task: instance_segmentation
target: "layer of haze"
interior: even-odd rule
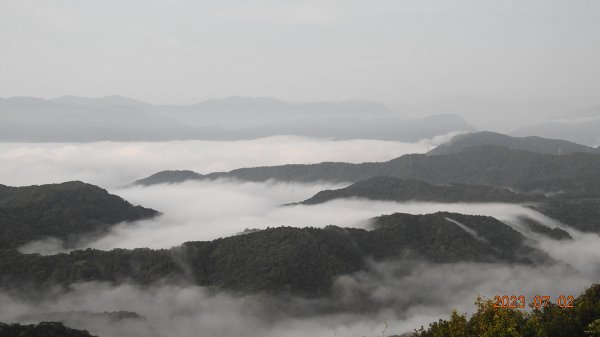
[[[421,102],[460,96],[526,99],[549,98],[581,106],[597,104],[600,85],[599,1],[590,0],[536,0],[528,1],[460,0],[456,1],[388,0],[373,2],[354,0],[302,1],[224,1],[150,0],[85,2],[69,0],[48,1],[26,0],[3,0],[0,4],[0,97],[23,95],[49,98],[69,94],[92,97],[120,94],[156,103],[194,103],[200,100],[234,95],[253,96],[271,96],[293,101],[336,100],[352,98],[372,99],[383,102]]]
[[[408,153],[424,153],[449,138],[440,137],[415,143],[405,143],[389,141],[362,140],[333,141],[324,139],[279,136],[254,140],[240,141],[184,141],[162,142],[128,142],[68,143],[0,143],[0,184],[16,186],[52,183],[74,180],[79,180],[108,188],[122,186],[162,170],[183,169],[192,170],[202,173],[231,170],[236,168],[294,163],[316,163],[326,161],[361,162],[370,161],[386,161]]]

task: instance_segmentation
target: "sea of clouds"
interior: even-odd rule
[[[261,183],[222,179],[147,186],[129,186],[129,182],[164,169],[190,169],[203,173],[249,166],[328,161],[383,161],[408,153],[429,151],[441,138],[411,144],[379,141],[337,141],[291,137],[274,137],[265,139],[235,142],[100,143],[42,144],[0,143],[0,176],[6,185],[25,185],[57,182],[77,179],[97,184],[133,203],[161,211],[162,215],[152,219],[117,225],[105,236],[81,239],[78,247],[103,249],[144,247],[167,248],[192,240],[208,240],[233,235],[247,228],[265,228],[270,226],[323,227],[331,224],[348,227],[367,227],[371,217],[398,212],[417,214],[441,211],[494,216],[526,235],[532,245],[548,253],[556,262],[541,266],[473,263],[432,264],[419,261],[369,262],[366,270],[336,278],[332,298],[311,299],[289,296],[285,298],[236,294],[188,285],[161,284],[149,287],[95,283],[80,284],[67,291],[58,291],[43,298],[30,299],[11,292],[0,291],[0,322],[34,322],[47,319],[60,320],[73,327],[87,329],[100,336],[308,336],[384,336],[403,333],[448,315],[452,308],[471,313],[475,296],[513,295],[576,295],[600,278],[600,239],[598,235],[581,233],[522,205],[495,203],[464,203],[386,202],[355,199],[334,200],[320,205],[285,205],[306,199],[321,190],[341,187],[346,184],[301,184],[270,181]],[[520,221],[524,217],[568,230],[574,240],[556,241],[528,232]],[[48,239],[22,246],[20,251],[51,254],[66,250],[58,240]],[[117,320],[101,313],[121,310],[132,311],[143,317]]]

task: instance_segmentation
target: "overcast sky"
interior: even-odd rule
[[[0,0],[0,97],[27,95],[49,98],[67,94],[94,97],[119,94],[155,103],[184,104],[232,95],[271,96],[291,101],[332,100],[359,98],[414,104],[424,101],[462,96],[508,99],[550,98],[578,105],[598,104],[600,95],[600,1],[566,0],[470,0],[395,0],[361,1],[353,0],[279,1],[105,0]]]

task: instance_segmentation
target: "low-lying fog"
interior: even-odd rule
[[[203,287],[189,286],[161,285],[145,288],[129,285],[112,286],[99,283],[79,284],[70,291],[39,300],[28,300],[6,293],[0,293],[0,319],[4,321],[34,322],[49,319],[60,320],[73,327],[85,329],[104,337],[128,336],[132,337],[163,336],[186,337],[194,335],[211,336],[287,336],[291,337],[310,336],[322,337],[339,336],[387,336],[407,332],[449,315],[450,308],[456,308],[461,312],[472,313],[474,300],[478,293],[489,298],[498,295],[525,295],[529,300],[535,295],[576,295],[599,278],[598,273],[591,275],[563,264],[536,266],[466,263],[439,265],[415,262],[371,263],[369,270],[338,278],[334,286],[336,296],[330,299],[310,300],[299,298],[271,298],[267,296],[239,296],[223,292],[213,292]],[[117,320],[96,313],[120,311],[132,311],[143,317]],[[589,256],[577,255],[589,263],[593,263]],[[323,308],[338,308],[334,312]]]
[[[367,227],[369,218],[397,212],[416,214],[423,214],[445,211],[467,214],[492,216],[518,225],[518,218],[524,216],[544,221],[552,221],[541,214],[521,205],[494,203],[469,204],[463,203],[448,204],[440,203],[414,202],[401,203],[355,199],[345,200],[335,200],[319,205],[283,205],[304,200],[322,190],[342,187],[346,185],[307,184],[272,182],[261,183],[219,179],[215,181],[190,181],[178,184],[164,184],[149,186],[136,186],[112,190],[116,194],[131,202],[161,211],[163,215],[152,219],[120,224],[114,227],[109,234],[91,241],[83,240],[80,248],[93,248],[102,249],[147,247],[152,248],[169,248],[187,241],[203,241],[234,235],[248,229],[282,226],[304,227],[308,226],[319,227],[334,225],[345,227]],[[21,251],[31,253],[53,254],[64,250],[60,242],[50,239],[31,243],[22,247]]]
[[[481,295],[491,298],[496,295],[524,295],[529,299],[536,295],[576,295],[600,278],[600,239],[597,235],[580,233],[522,205],[496,203],[450,204],[414,202],[403,203],[371,201],[358,199],[338,200],[313,206],[297,205],[280,207],[285,203],[303,200],[319,190],[336,186],[277,183],[254,183],[225,180],[218,180],[118,189],[112,191],[134,202],[161,210],[165,214],[155,219],[117,226],[108,236],[84,244],[98,249],[146,247],[160,248],[173,246],[189,240],[208,240],[234,234],[246,228],[262,228],[281,225],[322,227],[329,224],[362,227],[370,217],[392,212],[429,213],[443,210],[468,214],[491,215],[521,230],[519,218],[525,216],[552,226],[563,226],[574,236],[574,241],[555,241],[522,231],[532,239],[532,244],[547,252],[557,262],[550,265],[536,266],[471,263],[436,265],[415,261],[380,263],[370,261],[368,270],[339,277],[335,284],[334,298],[317,300],[297,298],[273,298],[262,296],[240,296],[222,292],[215,293],[201,287],[165,285],[143,288],[131,285],[112,286],[95,283],[79,285],[73,290],[40,302],[24,300],[7,294],[0,295],[1,302],[11,304],[0,309],[0,320],[29,322],[41,319],[60,319],[75,327],[84,328],[103,336],[188,336],[199,332],[208,336],[377,336],[403,333],[447,316],[450,309],[456,308],[461,312],[472,312],[475,296]],[[132,311],[144,316],[115,321],[106,316],[89,314],[120,310]],[[56,245],[32,243],[25,249],[46,251],[59,249]]]
[[[415,144],[375,141],[333,141],[291,137],[275,137],[261,140],[237,142],[96,143],[86,144],[0,144],[0,174],[8,185],[21,185],[78,179],[99,184],[133,203],[160,210],[164,214],[154,219],[118,225],[106,236],[82,242],[82,246],[103,249],[144,247],[161,248],[174,246],[190,240],[207,240],[235,234],[247,228],[264,228],[268,226],[322,226],[330,225],[362,227],[370,217],[396,212],[421,213],[444,211],[493,216],[522,231],[532,239],[532,244],[542,249],[558,262],[551,265],[535,266],[470,263],[437,265],[415,261],[386,263],[370,262],[368,270],[340,277],[335,281],[334,298],[315,300],[234,295],[224,291],[216,293],[202,287],[163,284],[144,288],[126,284],[118,286],[96,283],[81,284],[66,292],[59,292],[43,299],[24,299],[10,292],[0,292],[0,322],[34,322],[42,320],[61,320],[72,327],[87,329],[101,337],[124,336],[308,336],[385,336],[403,333],[447,316],[452,308],[471,313],[475,296],[514,295],[576,295],[600,278],[600,239],[597,235],[580,233],[565,227],[573,237],[573,241],[556,241],[536,236],[523,230],[518,218],[527,216],[552,226],[565,226],[522,205],[494,203],[482,204],[449,204],[414,202],[401,203],[360,200],[336,200],[320,205],[280,205],[304,200],[320,190],[341,187],[327,184],[253,183],[230,180],[198,181],[169,185],[120,187],[133,180],[163,169],[192,169],[201,172],[230,169],[242,166],[333,160],[357,162],[389,159],[405,153],[428,151],[436,141],[425,141]],[[22,251],[50,253],[60,250],[60,243],[48,240],[23,246]],[[96,313],[122,310],[135,312],[143,317],[117,320]]]

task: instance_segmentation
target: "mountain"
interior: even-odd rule
[[[403,119],[394,111],[378,103],[367,101],[314,102],[294,104],[271,98],[232,97],[216,100],[211,100],[188,106],[164,105],[155,105],[120,96],[115,95],[99,98],[88,98],[72,96],[64,96],[48,100],[31,97],[15,97],[0,100],[0,141],[44,142],[49,141],[61,142],[120,141],[154,141],[198,139],[207,140],[232,140],[251,139],[279,135],[293,135],[342,139],[358,138],[409,141],[415,141],[457,131],[468,132],[475,129],[459,117],[450,115],[442,115],[416,119]]]
[[[398,117],[398,113],[387,107],[375,102],[363,100],[357,100],[330,102],[289,103],[275,98],[265,97],[246,97],[235,96],[226,98],[209,100],[188,106],[156,106],[154,112],[158,115],[175,119],[191,126],[200,127],[214,126],[223,127],[229,130],[260,126],[278,121],[291,121],[301,119],[356,118],[377,118],[394,116]]]
[[[434,184],[461,183],[479,185],[487,185],[508,188],[517,188],[521,185],[537,181],[595,176],[600,172],[600,155],[588,153],[573,153],[561,156],[542,154],[496,146],[478,146],[467,148],[458,153],[436,156],[420,154],[410,154],[385,162],[375,162],[356,164],[328,162],[316,164],[298,164],[237,169],[227,172],[217,172],[204,175],[187,173],[183,174],[179,171],[167,171],[136,181],[135,184],[148,185],[165,182],[175,183],[190,179],[206,179],[231,178],[248,181],[265,181],[271,179],[282,181],[307,182],[323,181],[336,182],[353,182],[381,176],[420,180]]]
[[[396,141],[413,142],[452,132],[471,132],[476,130],[463,119],[455,115],[435,115],[422,118],[408,120],[400,118],[384,117],[369,119],[354,117],[345,117],[310,119],[303,119],[277,122],[251,128],[237,130],[234,134],[238,137],[248,139],[276,135],[292,135],[339,139],[374,139]]]
[[[543,137],[557,138],[588,145],[596,147],[600,146],[600,114],[596,114],[596,116],[572,120],[566,120],[538,123],[522,127],[511,133],[516,136],[533,135]]]
[[[96,110],[107,109],[113,109],[118,110],[122,108],[125,108],[129,110],[141,110],[149,108],[153,105],[127,97],[118,95],[114,95],[97,98],[88,98],[69,95],[65,95],[60,97],[48,100],[48,101],[65,105],[77,106],[86,109],[92,109]]]
[[[440,145],[429,152],[430,155],[436,155],[456,153],[460,152],[466,148],[475,146],[490,145],[502,146],[513,149],[527,151],[544,154],[563,155],[577,152],[594,153],[600,154],[600,149],[574,143],[562,140],[550,139],[532,136],[530,137],[513,137],[498,133],[490,132],[479,132],[477,133],[463,134],[455,136],[447,143]]]
[[[118,141],[187,139],[200,131],[169,118],[157,116],[148,112],[145,105],[126,98],[113,96],[98,99],[90,99],[74,97],[63,97],[53,100],[48,100],[26,97],[16,97],[0,101],[0,140],[5,141],[41,142],[48,141],[66,142],[71,141],[90,141],[111,140]]]
[[[170,280],[246,292],[289,292],[317,296],[328,294],[335,276],[356,272],[365,267],[365,259],[390,260],[409,257],[440,263],[468,261],[530,263],[548,261],[548,257],[525,244],[524,236],[507,225],[491,217],[473,216],[450,213],[436,213],[427,215],[392,214],[373,218],[371,230],[330,226],[322,229],[308,228],[278,227],[205,242],[190,242],[168,250],[145,249],[101,251],[89,249],[54,255],[22,254],[15,251],[0,252],[0,286],[7,288],[29,288],[42,290],[57,285],[67,286],[76,282],[99,281],[118,283],[125,281],[145,285]]]
[[[549,195],[560,196],[566,198],[593,198],[600,197],[600,172],[592,175],[573,176],[573,177],[533,180],[519,185],[519,190],[526,193],[544,193]]]
[[[0,249],[14,248],[31,241],[38,240],[48,237],[53,237],[69,241],[83,234],[93,234],[107,230],[110,226],[125,221],[133,221],[155,216],[159,213],[154,210],[132,205],[118,196],[112,195],[105,190],[96,186],[75,181],[65,183],[22,187],[11,187],[0,184]]]
[[[0,323],[0,337],[74,337],[95,337],[85,330],[78,330],[69,328],[58,322],[41,322],[41,323],[33,325],[10,324]]]
[[[311,202],[328,199],[336,195],[356,194],[360,197],[369,197],[377,199],[396,198],[403,201],[407,198],[430,198],[434,201],[461,199],[477,201],[476,196],[490,200],[506,198],[518,203],[532,196],[522,197],[505,192],[494,191],[493,188],[513,189],[524,193],[554,195],[548,201],[536,207],[541,212],[580,230],[590,232],[600,232],[600,154],[574,152],[564,155],[549,155],[495,146],[467,147],[461,152],[444,155],[431,155],[413,154],[400,157],[387,162],[354,164],[346,163],[325,163],[305,165],[287,165],[238,169],[228,172],[219,172],[204,175],[188,171],[164,171],[137,181],[133,184],[148,185],[168,182],[175,183],[192,179],[196,180],[226,178],[248,181],[266,181],[270,179],[306,183],[321,181],[341,183],[352,183],[379,177],[386,177],[421,181],[435,185],[453,185],[449,187],[436,187],[413,182],[406,191],[402,189],[404,182],[393,181],[397,188],[385,186],[388,181],[378,180],[359,184],[342,191],[324,192]],[[493,189],[460,186],[455,184],[485,185]],[[374,182],[373,187],[367,186]]]
[[[550,118],[558,118],[563,116],[566,112],[571,111],[575,108],[568,104],[552,99],[507,100],[481,97],[458,96],[460,97],[451,97],[421,104],[417,109],[422,113],[434,114],[445,113],[456,114],[470,121],[476,128],[484,130],[490,130],[498,132],[507,132],[525,124],[539,123]]]
[[[145,185],[147,186],[155,184],[172,183],[177,183],[190,180],[200,180],[204,179],[204,175],[195,172],[190,170],[171,170],[167,171],[162,171],[154,174],[148,177],[140,179],[134,182],[135,185]]]
[[[543,199],[538,195],[524,195],[506,189],[487,186],[470,185],[466,184],[436,185],[421,181],[388,177],[376,177],[355,183],[342,189],[320,191],[312,197],[301,203],[310,205],[323,203],[331,200],[343,198],[359,198],[388,201],[422,201],[454,203],[459,202],[504,202],[517,203],[527,201],[533,201]]]
[[[377,177],[355,183],[342,189],[320,191],[312,197],[300,203],[303,204],[312,205],[343,198],[361,198],[375,200],[403,202],[410,201],[437,202],[447,203],[470,202],[474,203],[485,202],[524,203],[551,217],[584,231],[595,232],[600,231],[600,193],[594,197],[574,198],[568,195],[547,197],[537,194],[527,194],[514,192],[507,189],[466,184],[434,185],[425,182],[388,177]],[[567,232],[557,227],[552,228],[528,218],[524,218],[520,221],[525,224],[530,231],[547,236],[554,239],[569,239],[572,237]]]
[[[600,232],[600,195],[592,198],[553,198],[535,207],[536,209],[552,218],[553,218],[580,230],[587,232]]]

